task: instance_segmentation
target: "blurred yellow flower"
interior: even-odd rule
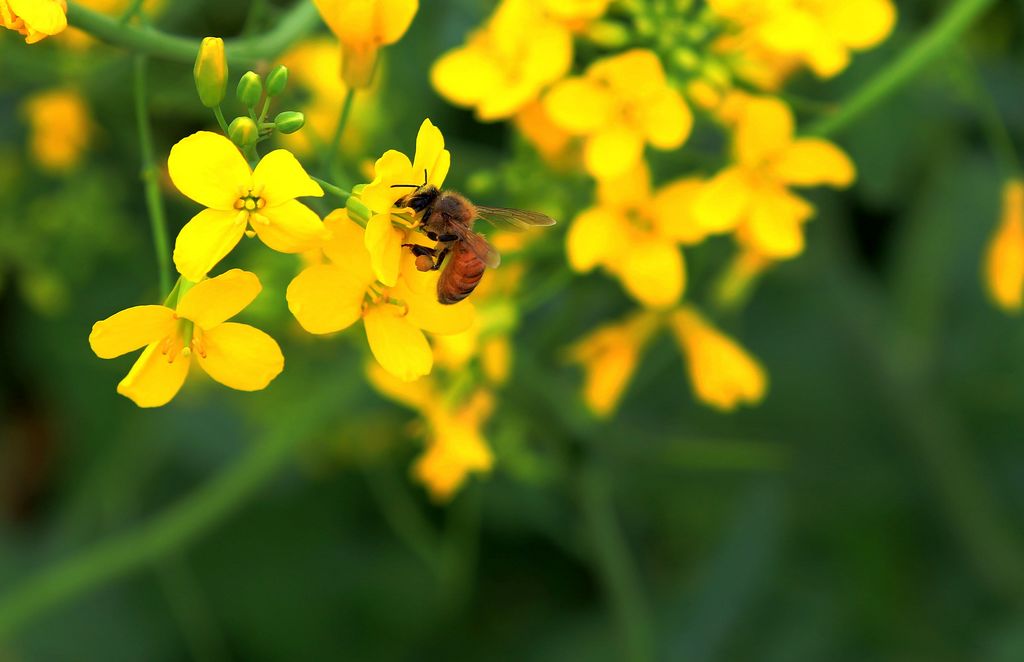
[[[552,121],[541,102],[533,101],[521,109],[513,118],[516,127],[521,135],[533,146],[549,166],[560,170],[568,170],[580,157],[572,152],[572,136]]]
[[[705,403],[724,411],[731,411],[741,404],[756,404],[762,400],[767,390],[767,377],[759,362],[733,340],[715,328],[692,307],[684,307],[673,312],[670,318],[670,326],[687,360],[689,376],[696,396]]]
[[[548,15],[554,19],[558,20],[575,29],[582,29],[587,23],[604,15],[607,10],[611,0],[541,0],[544,8]]]
[[[678,302],[685,289],[686,276],[683,256],[678,245],[699,243],[708,234],[695,223],[691,210],[702,186],[700,180],[690,178],[674,181],[652,194],[649,173],[645,165],[621,178],[598,182],[598,204],[582,212],[573,222],[567,236],[567,249],[570,266],[577,272],[587,272],[599,266],[618,278],[628,293],[644,305],[655,308],[669,307]]]
[[[286,296],[290,311],[305,330],[316,335],[341,331],[362,318],[371,351],[381,366],[400,380],[411,381],[429,373],[433,365],[433,353],[424,333],[449,334],[462,332],[473,323],[475,310],[469,301],[447,306],[439,303],[436,296],[437,271],[421,272],[415,269],[411,259],[406,259],[395,286],[386,286],[378,281],[372,267],[371,256],[365,245],[363,228],[351,220],[345,210],[336,210],[325,219],[324,224],[328,234],[321,247],[328,261],[308,267],[291,281]]]
[[[587,171],[597,179],[611,179],[625,175],[641,162],[645,143],[664,150],[679,148],[691,133],[693,121],[692,114],[679,92],[670,86],[661,63],[654,51],[636,49],[594,62],[582,77],[570,77],[556,84],[544,98],[545,108],[554,123],[572,135],[585,137],[584,158]]]
[[[444,148],[444,139],[439,129],[433,125],[429,119],[424,119],[417,136],[415,157],[412,162],[404,153],[389,149],[374,165],[374,179],[358,194],[359,198],[374,214],[367,223],[365,236],[366,248],[370,253],[373,270],[378,280],[390,287],[397,283],[402,243],[406,243],[405,235],[410,224],[392,215],[396,202],[413,191],[413,187],[427,183],[438,188],[442,186],[450,168],[451,158],[450,152]],[[397,222],[403,227],[395,227],[393,222]]]
[[[373,80],[379,48],[398,42],[408,29],[418,9],[419,0],[313,0],[323,19],[340,41],[343,54],[342,78],[350,86],[356,88],[367,88]]]
[[[249,226],[269,248],[286,253],[299,253],[315,247],[322,238],[323,227],[317,214],[294,198],[305,196],[323,196],[323,190],[309,177],[294,156],[286,150],[276,150],[265,155],[253,171],[233,143],[222,135],[201,131],[182,139],[171,150],[168,162],[169,174],[175,185],[183,194],[207,208],[196,215],[182,228],[175,243],[173,258],[178,271],[189,280],[198,281],[237,245]]]
[[[146,305],[129,308],[95,324],[89,338],[90,345],[96,355],[104,359],[114,358],[141,348],[145,349],[128,374],[118,385],[117,390],[141,407],[159,407],[170,401],[183,385],[194,354],[203,370],[217,381],[231,388],[246,391],[262,390],[283,370],[284,358],[277,343],[267,334],[248,325],[226,321],[240,312],[253,301],[262,288],[258,278],[250,272],[235,269],[187,288],[183,280],[175,308],[164,305]]]
[[[693,211],[698,223],[708,232],[737,231],[737,237],[742,244],[768,257],[780,259],[797,256],[804,248],[803,224],[815,213],[813,207],[802,198],[789,191],[788,186],[830,185],[837,187],[849,186],[855,178],[855,166],[844,152],[826,140],[814,138],[796,138],[794,134],[794,118],[788,106],[779,99],[768,97],[749,97],[738,112],[733,143],[733,164],[712,178],[697,198]]]
[[[1002,214],[1000,222],[988,245],[984,267],[985,280],[990,297],[999,307],[1008,312],[1019,312],[1022,306],[1022,294],[1024,294],[1024,179],[1011,179],[1003,187]]]
[[[74,90],[64,89],[39,93],[27,98],[23,104],[22,111],[30,126],[29,151],[34,160],[44,169],[54,172],[66,172],[76,167],[90,143],[94,127],[88,107],[80,94]]]
[[[791,60],[805,64],[818,76],[824,78],[835,76],[848,66],[852,51],[868,49],[880,43],[891,33],[896,21],[896,8],[890,0],[789,0],[708,0],[713,12],[741,26],[741,41],[752,53],[751,61],[760,61],[770,69]]]
[[[477,118],[483,121],[493,121],[508,118],[539,96],[543,89],[569,72],[573,51],[571,34],[566,27],[546,16],[543,3],[532,0],[502,0],[485,27],[472,34],[465,45],[449,51],[435,62],[431,70],[431,80],[434,87],[442,96],[455,105],[475,109]]]
[[[26,43],[31,44],[62,32],[67,26],[66,14],[67,10],[66,0],[0,0],[0,22],[5,28],[16,31],[25,36]]]
[[[658,318],[653,312],[640,311],[623,321],[604,325],[576,343],[569,351],[569,360],[581,364],[585,372],[583,392],[584,403],[596,416],[604,418],[610,416],[616,409],[635,372],[644,349],[658,327]]]

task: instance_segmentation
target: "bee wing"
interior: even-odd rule
[[[500,263],[500,255],[488,241],[482,236],[466,228],[459,226],[456,231],[464,245],[480,259],[487,267],[496,268]]]
[[[478,217],[501,229],[515,231],[523,231],[532,227],[545,227],[555,225],[556,221],[547,215],[537,212],[515,209],[490,207],[477,205],[476,210]]]

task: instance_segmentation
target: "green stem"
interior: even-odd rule
[[[134,16],[138,14],[141,9],[144,0],[132,0],[130,5],[121,16],[119,20],[122,25],[128,23]]]
[[[327,192],[343,200],[347,201],[350,196],[352,195],[350,191],[330,183],[320,178],[313,176],[309,176],[315,181]]]
[[[837,111],[811,126],[807,133],[824,137],[832,136],[840,132],[876,107],[916,76],[936,58],[949,52],[951,47],[996,0],[957,0],[936,23],[919,36],[915,42],[844,101]]]
[[[594,465],[581,469],[579,490],[583,521],[590,535],[590,545],[601,581],[610,601],[622,636],[626,659],[632,662],[642,662],[654,659],[653,650],[653,627],[649,611],[644,599],[638,576],[614,512],[607,477],[602,470]]]
[[[229,136],[229,126],[223,113],[221,106],[217,104],[213,109],[214,114],[216,118],[221,129],[225,136]]]
[[[969,91],[969,96],[979,116],[979,120],[990,146],[1006,176],[1018,176],[1022,171],[1021,162],[1013,143],[1013,140],[994,98],[984,84],[974,64],[966,51],[962,51],[961,56],[962,72]]]
[[[171,274],[169,244],[166,215],[159,187],[158,171],[155,162],[152,134],[147,107],[147,73],[148,57],[140,54],[135,57],[134,68],[134,87],[135,107],[142,164],[141,177],[144,183],[145,198],[152,228],[154,249],[158,267],[158,280],[161,294],[171,290]]]
[[[347,124],[351,111],[355,95],[355,88],[350,88],[347,92],[342,105],[340,116],[333,135],[330,141],[324,146],[324,150],[321,159],[321,163],[327,167],[329,172],[333,172],[335,162],[339,149],[342,135]]]
[[[70,24],[110,44],[159,58],[191,64],[195,60],[199,43],[199,37],[185,37],[172,35],[147,27],[124,24],[117,18],[113,18],[87,8],[71,0],[69,0],[67,16]],[[260,35],[227,41],[225,47],[228,62],[239,64],[274,58],[298,40],[312,31],[319,22],[317,11],[312,2],[300,1],[279,20],[274,28]]]
[[[188,497],[135,528],[96,544],[66,560],[44,568],[8,590],[0,598],[0,642],[6,641],[21,628],[48,611],[104,583],[145,567],[173,552],[180,550],[216,526],[236,511],[274,475],[292,456],[292,450],[322,425],[332,409],[329,403],[338,401],[339,383],[325,384],[323,390],[299,403],[296,410],[281,420],[288,421],[272,429],[261,442],[255,444],[236,462]]]

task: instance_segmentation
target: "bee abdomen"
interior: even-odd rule
[[[479,284],[485,269],[485,264],[472,252],[457,242],[453,248],[451,257],[439,279],[437,288],[438,300],[441,304],[454,304],[466,298]]]

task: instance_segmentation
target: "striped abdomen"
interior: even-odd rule
[[[438,301],[443,304],[454,304],[466,298],[477,286],[485,269],[485,263],[461,241],[455,241],[452,245],[450,257],[438,281],[437,289]]]

